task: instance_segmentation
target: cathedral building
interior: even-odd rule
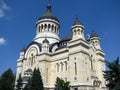
[[[70,86],[71,90],[106,90],[105,85],[105,81],[103,77],[103,72],[105,69],[105,62],[104,64],[105,57],[104,59],[105,54],[101,48],[100,43],[100,37],[93,31],[91,35],[86,39],[85,40],[84,33],[84,25],[76,18],[71,27],[72,36],[66,37],[62,39],[59,38],[60,23],[58,19],[52,12],[50,3],[48,3],[47,8],[45,13],[39,17],[37,22],[36,23],[36,35],[35,37],[29,45],[25,48],[21,50],[19,59],[17,61],[17,67],[16,80],[18,79],[19,75],[20,74],[21,74],[23,82],[23,88],[25,84],[26,84],[34,69],[35,68],[39,68],[42,77],[45,90],[54,90],[56,78],[58,77],[70,82]]]

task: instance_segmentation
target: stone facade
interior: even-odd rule
[[[59,37],[59,30],[60,24],[58,19],[52,14],[51,9],[51,5],[49,4],[48,3],[47,8],[45,14],[41,15],[36,24],[36,35],[32,42],[25,48],[21,50],[19,59],[17,61],[17,66],[16,81],[20,73],[22,75],[23,83],[23,88],[27,81],[31,75],[34,68],[39,68],[39,69],[41,73],[44,85],[45,90],[54,90],[56,78],[58,77],[70,82],[71,90],[106,90],[105,87],[105,81],[103,77],[103,72],[101,72],[105,70],[105,62],[104,64],[105,57],[104,59],[105,54],[102,50],[100,44],[100,39],[97,34],[93,31],[91,35],[86,39],[85,40],[84,33],[84,26],[79,22],[78,18],[76,18],[71,28],[72,34],[72,36],[61,39]]]

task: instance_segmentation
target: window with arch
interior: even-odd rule
[[[74,66],[75,64],[75,75],[77,75],[77,65],[75,61]]]
[[[93,60],[93,55],[91,55],[90,58],[91,66],[91,70],[93,70],[93,63],[92,58]]]
[[[76,35],[76,30],[74,30],[74,35]]]
[[[47,28],[47,24],[44,25],[45,31]]]
[[[48,24],[48,31],[50,31],[50,24]]]
[[[83,34],[83,30],[81,30],[81,34]]]
[[[61,71],[63,71],[63,63],[61,61]]]
[[[80,29],[78,29],[78,35],[80,35]]]
[[[41,26],[41,32],[43,29],[43,23]]]
[[[59,64],[57,62],[57,72],[59,72]]]
[[[54,25],[52,25],[52,32],[54,32]]]
[[[55,25],[55,33],[57,33],[57,30]]]
[[[67,72],[67,62],[65,60],[65,69]]]

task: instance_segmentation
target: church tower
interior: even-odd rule
[[[59,32],[60,24],[58,18],[53,14],[52,13],[51,7],[50,3],[48,3],[46,11],[42,16],[40,16],[36,24],[36,29],[37,27],[36,31],[36,35],[34,39],[34,41],[41,43],[42,43],[45,38],[47,37],[48,40],[50,44],[53,43],[61,41],[60,40],[59,36]]]
[[[72,30],[73,36],[72,34],[72,39],[76,39],[80,38],[84,40],[85,40],[84,35],[84,27],[80,22],[78,19],[79,18],[76,18],[71,28]]]
[[[101,50],[100,43],[100,39],[98,35],[94,32],[94,29],[92,33],[90,36],[91,43],[93,44],[95,48]]]

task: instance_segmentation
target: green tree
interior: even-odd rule
[[[104,71],[104,77],[106,80],[107,82],[108,80],[107,88],[108,86],[109,90],[120,90],[120,69],[119,58],[118,58],[112,62],[110,62],[106,61],[106,64],[109,69],[106,71]]]
[[[18,80],[17,78],[17,81],[16,90],[21,90],[22,84],[22,78],[20,73]]]
[[[57,77],[55,86],[55,90],[70,90],[70,84],[69,86],[70,82],[66,81],[63,81],[65,80],[58,78],[60,77]]]
[[[11,69],[6,70],[1,76],[0,83],[0,90],[14,90],[14,87],[15,77]]]
[[[24,90],[44,90],[43,84],[41,76],[39,69],[34,69],[33,74],[32,76],[28,82],[29,83],[25,86]]]

